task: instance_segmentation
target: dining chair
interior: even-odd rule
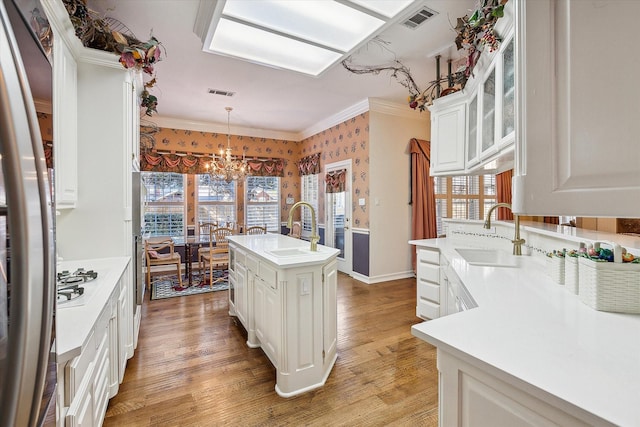
[[[218,227],[218,223],[216,222],[203,222],[199,224],[199,232],[201,236],[208,236],[210,233],[210,229]]]
[[[251,226],[246,229],[245,232],[246,235],[255,235],[266,234],[267,230],[266,226]]]
[[[175,252],[174,243],[170,237],[162,237],[158,238],[150,238],[145,241],[146,275],[147,288],[150,289],[151,285],[151,268],[155,266],[168,265],[176,265],[179,285],[182,287],[182,280],[181,267],[182,261],[180,253]],[[168,249],[168,253],[164,250]],[[160,251],[165,251],[164,254]]]
[[[292,237],[300,239],[301,237],[302,226],[300,221],[294,221],[292,224],[291,230],[290,231],[289,236]]]
[[[209,241],[209,246],[207,250],[199,252],[199,268],[202,275],[205,268],[209,266],[209,283],[211,288],[215,282],[225,281],[225,277],[214,278],[213,274],[214,270],[223,270],[228,269],[229,259],[229,247],[227,237],[233,234],[233,230],[225,227],[210,228]]]

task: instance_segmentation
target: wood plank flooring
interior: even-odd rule
[[[282,398],[275,393],[275,370],[261,350],[246,347],[246,332],[236,319],[228,315],[227,291],[152,301],[146,300],[142,309],[142,324],[135,356],[130,359],[118,394],[110,401],[104,426],[428,426],[437,426],[437,373],[435,348],[411,335],[410,326],[420,321],[415,316],[415,278],[366,285],[340,273],[338,284],[338,359],[324,387],[292,398]]]

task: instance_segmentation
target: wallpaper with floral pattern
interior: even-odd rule
[[[300,196],[300,180],[295,162],[300,158],[300,143],[295,141],[232,135],[231,140],[232,153],[237,156],[242,156],[243,149],[247,158],[278,158],[284,160],[284,176],[281,180],[281,221],[286,221],[288,214],[288,207],[285,203],[287,197],[292,197],[298,200]],[[155,143],[153,149],[162,152],[183,152],[195,154],[217,154],[227,146],[227,134],[167,128],[159,128],[158,132],[153,136]],[[194,209],[195,187],[193,175],[189,175],[187,189],[187,225],[195,224],[195,213]],[[244,214],[243,186],[241,182],[237,189],[237,214],[238,222],[243,222]]]
[[[319,188],[319,211],[320,222],[324,223],[324,168],[326,164],[345,160],[352,159],[352,221],[355,228],[369,229],[369,217],[367,209],[369,202],[369,113],[365,112],[301,141],[301,158],[317,152],[321,152],[321,178]],[[357,201],[361,198],[365,198],[365,205],[360,207]]]
[[[320,152],[319,207],[319,222],[324,224],[324,165],[352,158],[352,206],[354,227],[368,229],[369,219],[367,210],[369,193],[369,113],[365,112],[299,142],[294,141],[231,135],[231,144],[234,155],[241,155],[244,148],[247,157],[280,158],[284,160],[285,166],[281,190],[281,222],[287,221],[290,205],[286,205],[286,198],[290,197],[297,201],[300,200],[300,179],[296,164],[303,157]],[[163,152],[179,152],[197,154],[210,154],[226,147],[227,139],[225,134],[167,128],[159,128],[158,132],[153,135],[154,143],[153,149]],[[187,196],[188,200],[187,225],[195,224],[194,200],[195,196],[195,186],[193,174],[187,177]],[[52,141],[52,122],[50,114],[37,113],[44,141]],[[238,197],[238,219],[244,218],[244,205],[242,197]],[[365,198],[365,206],[358,206],[358,198]],[[238,189],[238,195],[244,194],[241,184]],[[295,218],[299,219],[299,212],[295,212]]]

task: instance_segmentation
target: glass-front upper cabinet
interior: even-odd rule
[[[478,136],[478,97],[475,95],[469,104],[468,113],[468,131],[467,154],[466,164],[469,166],[475,164],[478,160],[478,142],[477,144]]]
[[[501,66],[502,80],[501,126],[500,133],[500,145],[505,145],[513,141],[515,134],[515,72],[514,39],[513,37],[507,42],[502,54],[502,68]]]
[[[483,155],[490,151],[495,145],[495,137],[496,103],[496,71],[494,67],[488,74],[482,85],[482,121],[481,128],[482,136],[481,140],[482,142],[481,149]]]

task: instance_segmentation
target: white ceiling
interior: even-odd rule
[[[157,85],[150,92],[158,98],[158,118],[172,118],[190,121],[227,124],[226,106],[234,107],[230,119],[232,127],[253,128],[258,135],[261,130],[300,134],[320,122],[369,98],[376,98],[405,105],[409,92],[388,73],[357,75],[349,72],[338,64],[317,78],[290,71],[276,69],[203,52],[201,40],[193,31],[200,0],[89,0],[89,7],[98,13],[116,18],[130,29],[138,39],[145,41],[153,34],[164,46],[163,59],[156,66]],[[388,50],[375,43],[369,43],[354,56],[354,62],[363,65],[388,64],[395,57],[410,68],[413,78],[422,90],[435,78],[435,54],[442,52],[441,72],[446,74],[446,57],[458,58],[454,43],[455,33],[453,29],[457,18],[469,13],[475,4],[475,0],[424,0],[422,4],[440,13],[415,30],[396,24],[379,35],[387,44]],[[233,97],[208,94],[209,88],[235,92]]]

